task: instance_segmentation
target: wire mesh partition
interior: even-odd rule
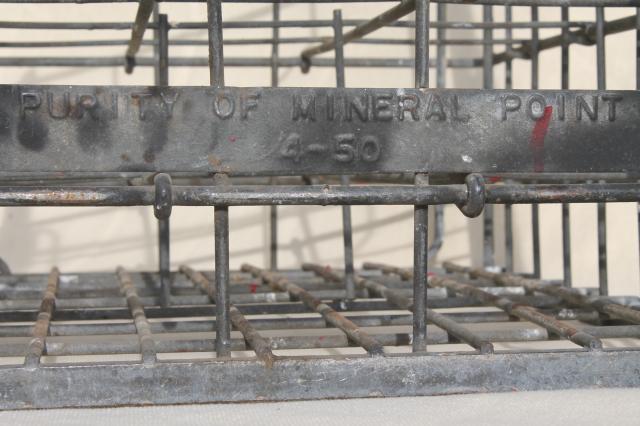
[[[133,271],[114,265],[112,272],[71,274],[54,266],[48,274],[18,274],[0,262],[0,406],[4,409],[447,394],[469,392],[639,386],[640,300],[637,295],[611,296],[608,287],[607,204],[640,202],[638,133],[640,104],[637,91],[605,90],[605,41],[608,35],[635,30],[640,44],[640,19],[636,13],[606,21],[605,10],[640,6],[637,0],[486,0],[454,7],[482,9],[482,21],[448,21],[448,8],[459,1],[409,0],[385,3],[387,10],[376,16],[362,2],[362,19],[344,19],[340,9],[313,19],[281,19],[281,8],[292,1],[269,4],[272,20],[225,20],[220,0],[208,0],[202,21],[174,22],[162,11],[163,3],[141,0],[133,22],[1,21],[0,27],[17,32],[67,30],[79,35],[66,39],[0,41],[1,51],[34,50],[37,54],[0,56],[0,67],[116,67],[130,73],[153,66],[154,82],[151,86],[0,85],[0,206],[152,206],[158,225],[158,271]],[[302,263],[295,269],[278,268],[278,206],[342,206],[343,264]],[[401,205],[413,207],[413,267],[367,262],[355,266],[351,209],[355,205]],[[170,269],[170,221],[173,206],[208,206],[214,209],[215,260],[204,272],[187,265]],[[230,206],[269,206],[269,265],[244,264],[239,271],[230,270]],[[598,202],[598,288],[576,286],[572,274],[570,204]],[[445,241],[443,205],[456,205],[465,217],[483,217],[482,266],[433,261]],[[561,204],[563,278],[542,279],[540,204]],[[597,90],[569,90],[569,46],[579,44],[596,48]],[[345,70],[357,67],[376,73],[386,69],[413,70],[413,87],[346,88]],[[513,205],[531,204],[532,271],[516,271],[513,260],[514,244]],[[279,70],[297,67],[311,79],[320,66],[336,71],[332,87],[280,87]],[[232,87],[225,85],[225,71],[242,67],[260,68],[271,80],[270,87]],[[539,90],[539,54],[554,48],[560,65],[560,90]],[[177,67],[203,67],[209,71],[209,87],[170,86],[169,73]],[[482,89],[448,87],[445,76],[452,69],[481,69]],[[397,56],[346,55],[344,46],[397,47]],[[513,90],[514,66],[522,61],[530,65],[530,89]],[[18,8],[30,3],[123,3],[127,0],[0,0]],[[208,46],[208,56],[169,56],[170,48]],[[447,46],[477,46],[482,55],[447,58]],[[569,8],[595,8],[595,20],[571,21]],[[74,55],[74,48],[115,48],[120,55]],[[86,31],[117,30],[123,37],[83,39]],[[172,38],[176,31],[206,30],[207,38]],[[224,56],[225,48],[250,46],[250,56]],[[539,19],[539,7],[554,8],[561,19]],[[513,8],[528,8],[530,20],[513,20]],[[243,36],[248,29],[267,29],[269,37]],[[498,262],[495,248],[503,242],[505,257]],[[495,222],[494,207],[504,213],[504,223]],[[63,48],[64,55],[46,55],[47,49]],[[297,55],[283,56],[283,48],[296,49]],[[399,29],[404,36],[380,34]],[[500,66],[502,82],[493,73]]]

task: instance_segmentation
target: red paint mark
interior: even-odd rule
[[[331,266],[329,265],[325,265],[324,269],[326,273],[327,272],[331,272]]]
[[[435,273],[431,272],[428,272],[427,275],[427,277],[430,277],[435,276]]]
[[[325,336],[320,336],[319,339],[319,341],[321,341],[325,339]]]
[[[491,176],[493,177],[489,177],[489,182],[493,184],[494,183],[496,183],[502,181],[502,178],[497,176]]]
[[[228,138],[229,142],[234,143],[232,142],[236,142],[238,138],[234,135],[230,135]]]
[[[249,285],[249,289],[251,293],[256,293],[258,286],[258,284],[256,283],[252,283]]]
[[[544,171],[544,141],[552,115],[552,106],[546,106],[543,115],[536,123],[532,132],[530,145],[533,152],[534,170],[536,172],[540,172]]]

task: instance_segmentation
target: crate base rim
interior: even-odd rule
[[[480,355],[410,356],[281,359],[270,368],[258,361],[201,361],[159,362],[149,367],[139,363],[85,364],[40,367],[30,370],[20,367],[0,368],[0,409],[58,408],[67,407],[109,407],[122,406],[301,400],[344,398],[420,396],[472,393],[599,388],[640,387],[640,350],[614,350],[598,352],[545,352]]]

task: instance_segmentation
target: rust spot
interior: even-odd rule
[[[250,293],[255,293],[257,292],[258,284],[256,283],[251,283],[249,286]]]
[[[208,157],[208,161],[212,166],[217,168],[218,167],[222,164],[221,160],[219,159],[215,156],[211,154]]]
[[[236,142],[238,139],[239,138],[235,135],[231,135],[228,137],[228,141],[232,143]]]
[[[130,161],[130,156],[129,158],[128,154],[124,153],[122,154],[120,155],[122,156],[120,156],[123,161],[128,161],[126,162]]]

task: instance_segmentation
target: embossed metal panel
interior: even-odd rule
[[[640,96],[635,92],[573,91],[500,91],[460,90],[244,88],[170,87],[0,86],[0,171],[116,172],[121,171],[179,171],[222,172],[239,175],[423,172],[640,172],[640,148],[637,143],[640,119]]]

